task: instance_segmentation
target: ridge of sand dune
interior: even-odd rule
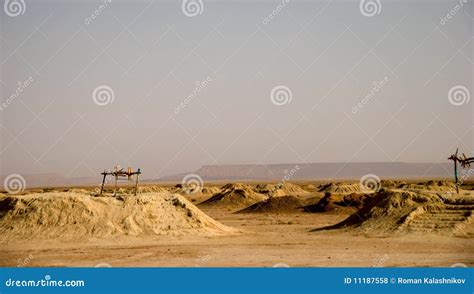
[[[291,212],[296,212],[300,211],[302,206],[304,206],[304,202],[298,198],[294,196],[283,196],[279,197],[273,197],[260,202],[254,204],[242,210],[238,211],[238,213],[270,213]]]
[[[220,192],[217,193],[208,199],[202,202],[200,205],[213,206],[244,207],[246,207],[253,204],[267,199],[267,196],[261,194],[256,192],[248,185],[240,183],[233,184],[227,184],[222,187]]]
[[[472,221],[472,217],[474,209],[474,198],[470,197],[457,196],[456,198],[444,198],[441,194],[428,191],[423,193],[411,191],[392,191],[382,190],[365,202],[363,207],[343,221],[335,225],[328,227],[316,229],[316,231],[328,229],[334,229],[349,228],[369,234],[381,235],[395,233],[409,233],[414,232],[425,233],[432,232],[449,234],[474,236],[469,228]]]
[[[354,193],[361,193],[362,191],[361,187],[359,183],[330,183],[323,185],[319,188],[319,192],[328,192],[334,194],[342,194],[347,193],[345,194]]]
[[[315,189],[317,189],[315,185],[311,184],[306,184],[299,186],[304,190],[308,192],[313,192],[317,190]]]
[[[218,187],[203,187],[201,191],[202,194],[207,194],[211,195],[217,193],[221,191]]]
[[[92,197],[86,194],[74,193],[44,193],[19,196],[8,196],[0,198],[0,234],[4,243],[15,240],[69,240],[102,239],[110,237],[129,235],[134,236],[150,236],[191,234],[214,235],[229,233],[234,229],[225,226],[209,217],[180,195],[165,193],[140,194],[136,196],[102,197]]]

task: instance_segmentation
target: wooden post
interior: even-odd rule
[[[114,192],[113,194],[115,197],[116,193],[117,183],[118,177],[116,173],[114,174],[115,178]]]
[[[458,179],[457,164],[457,159],[454,159],[454,168],[455,184],[457,194],[459,194]]]
[[[104,171],[102,174],[103,174],[103,180],[101,186],[100,194],[98,195],[102,195],[103,191],[106,178],[107,174],[105,170]]]
[[[137,195],[138,189],[139,176],[141,173],[140,169],[139,167],[136,175],[135,191],[135,196]]]
[[[458,181],[457,165],[458,159],[459,161],[458,154],[459,148],[457,148],[455,154],[451,155],[448,159],[449,160],[453,160],[454,166],[454,171],[455,185],[457,194],[459,194]]]

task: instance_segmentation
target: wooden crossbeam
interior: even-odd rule
[[[136,196],[138,191],[139,175],[142,173],[140,168],[137,169],[137,171],[133,171],[130,167],[126,171],[121,168],[115,167],[113,171],[108,171],[104,170],[101,174],[103,177],[100,193],[101,196],[103,192],[106,179],[107,176],[113,176],[114,180],[114,195],[116,195],[117,185],[117,181],[120,179],[126,178],[128,181],[132,180],[132,176],[136,176],[135,178],[134,195]]]

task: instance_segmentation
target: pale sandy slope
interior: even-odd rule
[[[234,230],[219,223],[206,215],[182,196],[168,193],[158,193],[140,194],[136,196],[128,195],[116,197],[94,197],[87,194],[65,192],[67,193],[41,193],[18,196],[5,196],[0,199],[0,229],[1,243],[18,243],[28,241],[86,242],[95,239],[105,240],[109,238],[123,236],[138,236],[142,237],[153,236],[184,235],[189,234],[216,235],[234,232]]]

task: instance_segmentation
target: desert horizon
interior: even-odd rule
[[[181,182],[184,177],[191,174],[197,175],[204,181],[217,181],[221,182],[230,181],[277,181],[286,177],[294,181],[334,181],[355,180],[366,174],[373,173],[385,179],[415,180],[420,179],[453,179],[452,163],[419,163],[397,162],[354,162],[348,163],[320,162],[318,163],[260,164],[238,164],[216,165],[205,165],[195,171],[162,176],[158,178],[151,178],[145,169],[141,179],[142,183],[174,183]],[[96,176],[70,177],[56,173],[34,174],[19,174],[23,179],[25,187],[38,188],[49,186],[88,185],[99,184],[101,178],[99,170]],[[469,170],[462,170],[461,175],[466,174],[466,179],[474,178],[474,174],[469,174]],[[8,175],[0,175],[0,182],[4,182]]]

